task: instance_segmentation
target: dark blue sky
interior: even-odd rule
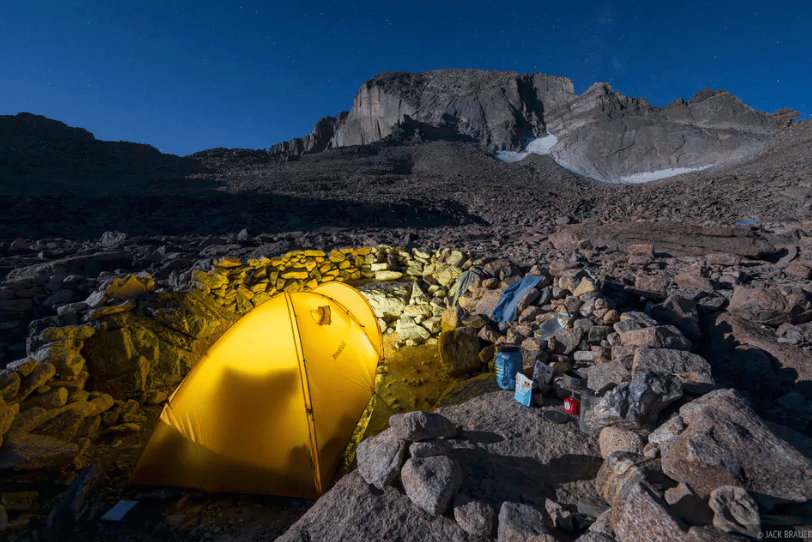
[[[144,142],[165,152],[183,155],[213,147],[260,148],[309,133],[318,119],[349,109],[361,83],[385,71],[415,72],[446,68],[474,68],[560,75],[571,79],[579,95],[595,82],[604,81],[626,96],[645,97],[657,108],[708,87],[727,90],[757,110],[772,112],[785,106],[798,110],[803,121],[812,115],[812,2],[805,1],[567,2],[510,2],[508,11],[493,2],[419,1],[340,2],[187,1],[0,0],[0,114],[35,113],[89,130],[100,140]]]

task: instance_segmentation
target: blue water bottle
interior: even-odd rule
[[[521,348],[515,345],[502,344],[495,347],[495,358],[496,380],[497,384],[501,389],[508,390],[515,390],[515,379],[517,374],[523,370],[523,360]]]

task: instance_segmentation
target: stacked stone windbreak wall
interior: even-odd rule
[[[323,252],[314,250],[294,251],[279,257],[242,261],[226,257],[216,260],[211,271],[194,270],[190,289],[177,291],[156,291],[155,282],[148,273],[128,274],[106,279],[78,305],[69,326],[58,317],[44,318],[29,324],[28,356],[13,362],[0,372],[0,437],[7,440],[6,450],[19,450],[13,463],[0,468],[40,468],[73,462],[99,432],[137,432],[146,418],[138,413],[141,404],[160,404],[213,344],[241,316],[279,292],[309,290],[330,281],[386,283],[390,281],[423,279],[422,287],[400,285],[393,288],[372,288],[365,292],[385,332],[399,331],[404,345],[436,340],[449,289],[460,272],[473,264],[469,256],[449,249],[434,252],[410,251],[381,246]],[[38,451],[29,454],[21,451],[32,447]]]

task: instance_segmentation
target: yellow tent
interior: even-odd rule
[[[249,312],[220,337],[171,395],[130,479],[131,484],[181,486],[212,492],[237,492],[315,498],[326,491],[353,430],[373,394],[376,368],[384,353],[378,321],[366,300],[357,290],[343,283],[330,282],[308,292],[283,292]]]

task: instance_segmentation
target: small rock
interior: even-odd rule
[[[761,521],[757,504],[743,488],[735,486],[723,486],[711,491],[709,505],[714,512],[713,525],[722,531],[731,532],[738,532],[753,537],[758,537],[761,532]]]
[[[396,478],[403,464],[406,447],[405,441],[395,437],[389,429],[377,435],[361,442],[357,448],[357,458],[359,472],[366,482],[381,490]]]
[[[493,507],[489,504],[483,501],[473,499],[463,493],[457,493],[453,502],[453,510],[454,518],[463,530],[475,536],[490,537],[493,531],[495,524],[495,512]]]
[[[411,458],[406,461],[401,471],[401,479],[405,492],[415,505],[429,513],[436,516],[444,513],[462,483],[462,469],[457,461],[447,456],[434,456],[422,458]]]
[[[604,459],[616,452],[621,451],[642,454],[644,444],[643,439],[640,435],[634,432],[617,427],[609,426],[602,429],[599,436],[599,444],[601,451],[601,455]]]
[[[504,502],[501,507],[498,518],[498,525],[497,542],[526,542],[529,538],[541,535],[550,534],[545,526],[546,520],[544,513],[530,505],[510,502]]]
[[[439,439],[432,439],[412,443],[409,447],[410,456],[414,458],[427,457],[448,454],[453,448],[453,444],[449,440]]]
[[[394,436],[404,440],[416,441],[425,440],[433,438],[447,438],[456,436],[459,432],[458,428],[449,420],[445,417],[439,414],[420,411],[415,411],[402,414],[396,414],[391,416],[389,420],[390,427]]]
[[[679,350],[690,350],[691,346],[691,342],[675,327],[671,325],[666,325],[630,330],[623,332],[619,332],[622,344],[626,346],[645,346],[655,348],[671,348]],[[615,328],[617,331],[617,324]]]

